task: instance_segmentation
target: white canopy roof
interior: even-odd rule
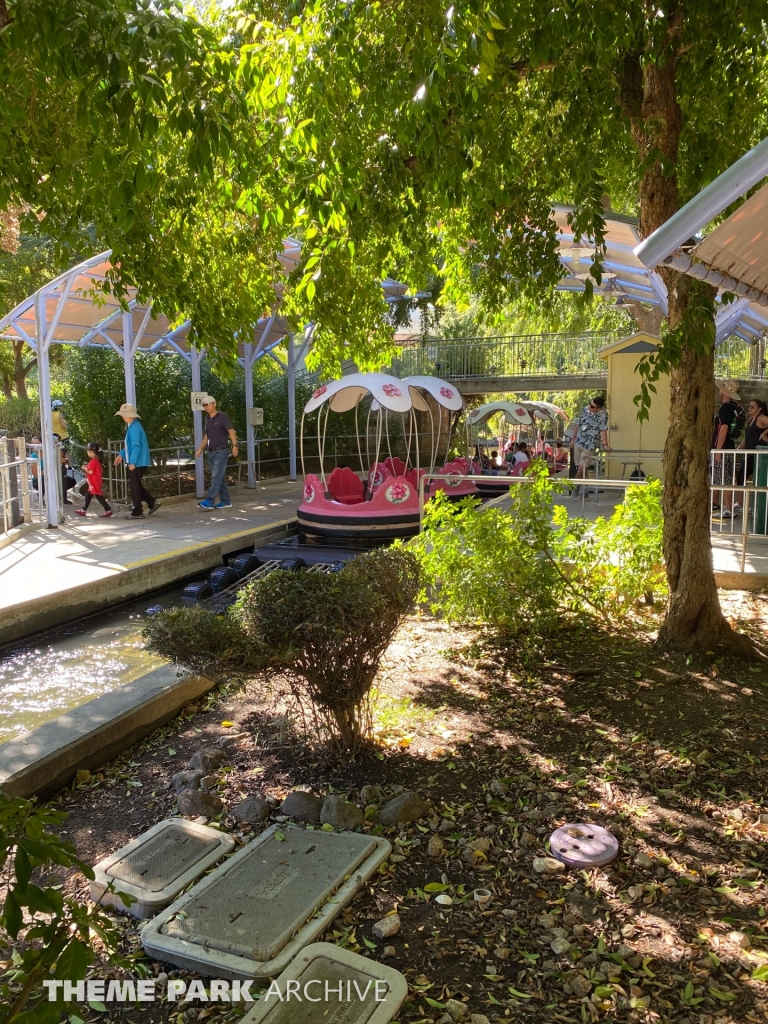
[[[463,408],[464,402],[458,388],[437,377],[424,375],[415,375],[403,379],[403,383],[408,385],[411,390],[414,406],[419,409],[427,407],[418,394],[418,390],[426,391],[439,405],[451,411],[457,411]]]
[[[468,422],[472,426],[487,422],[490,417],[498,413],[502,413],[507,422],[529,425],[533,422],[531,415],[523,403],[514,403],[502,400],[488,403],[469,413]]]
[[[528,401],[518,403],[526,408],[535,418],[543,420],[554,421],[558,415],[567,421],[568,417],[566,412],[552,403],[541,401],[534,402]]]
[[[412,397],[408,387],[399,379],[385,373],[354,373],[319,386],[305,406],[304,413],[309,414],[328,402],[333,412],[345,412],[355,408],[363,398],[370,394],[379,405],[393,412],[401,413],[409,411],[412,406]]]

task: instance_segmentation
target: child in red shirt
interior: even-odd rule
[[[85,496],[83,508],[75,510],[75,514],[85,517],[92,498],[96,498],[104,510],[100,517],[104,518],[114,516],[110,506],[102,492],[102,486],[103,472],[101,458],[101,448],[97,443],[92,442],[87,445],[87,453],[89,460],[84,469],[88,485],[88,492]]]

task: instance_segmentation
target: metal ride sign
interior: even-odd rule
[[[207,392],[203,391],[191,391],[191,408],[193,412],[203,412],[203,401],[207,396]]]

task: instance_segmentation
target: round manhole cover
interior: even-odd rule
[[[586,868],[605,865],[613,861],[618,855],[618,840],[609,832],[600,826],[582,823],[565,824],[550,836],[550,852],[553,857],[570,866]]]

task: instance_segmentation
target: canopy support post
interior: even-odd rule
[[[204,351],[193,347],[190,350],[190,357],[192,384],[192,391],[201,391],[201,367]],[[195,468],[196,494],[199,499],[203,499],[205,492],[203,456],[195,456]],[[196,453],[200,447],[203,439],[202,411],[196,410],[193,413],[193,433]]]
[[[42,446],[41,457],[44,463],[42,473],[38,472],[39,502],[44,501],[44,489],[48,528],[57,528],[60,524],[58,497],[60,486],[60,469],[58,452],[54,443],[51,401],[49,355],[49,344],[46,313],[46,294],[39,291],[35,298],[35,307],[37,342],[38,382]]]
[[[254,402],[253,385],[253,371],[254,359],[253,352],[254,346],[252,342],[248,342],[243,345],[245,384],[246,427],[247,473],[249,487],[255,487],[256,483],[255,476],[255,430],[251,420],[251,411]]]
[[[288,333],[287,351],[288,412],[289,452],[289,479],[294,482],[297,478],[296,415],[296,404],[295,375],[296,353],[293,333]]]
[[[126,402],[136,407],[136,396],[133,328],[133,313],[129,311],[122,314],[122,331],[123,341],[122,352],[124,364],[124,371]]]

